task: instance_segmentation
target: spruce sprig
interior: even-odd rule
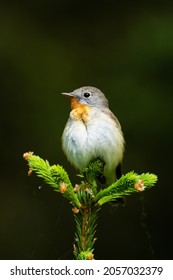
[[[103,176],[104,170],[104,166],[102,161],[98,159],[90,163],[88,167],[81,171],[81,172],[78,176],[82,179],[81,183],[74,186],[72,184],[67,173],[61,165],[50,165],[48,161],[41,158],[33,154],[33,152],[28,152],[23,155],[24,159],[28,161],[29,168],[28,175],[31,175],[34,170],[37,176],[43,179],[48,185],[52,187],[54,191],[61,193],[70,203],[72,205],[72,209],[76,225],[75,242],[73,247],[75,258],[79,260],[90,260],[94,259],[94,246],[96,239],[96,230],[98,213],[102,206],[104,204],[111,201],[115,201],[119,198],[144,191],[154,186],[157,181],[157,176],[150,173],[143,173],[140,175],[132,171],[124,175],[118,180],[111,185],[103,189],[99,189],[96,178],[100,175]]]
[[[104,203],[112,201],[116,201],[117,198],[122,198],[122,197],[130,195],[134,193],[143,191],[152,187],[157,181],[157,176],[153,174],[149,173],[144,173],[140,175],[139,175],[133,171],[121,176],[122,177],[110,186],[98,192],[94,199],[94,201],[98,203],[99,205],[103,205]]]
[[[78,207],[79,209],[81,206],[81,204],[78,199],[75,192],[68,175],[67,173],[62,166],[58,165],[54,165],[50,166],[49,162],[46,160],[44,160],[38,156],[34,155],[33,152],[26,152],[28,153],[24,153],[23,157],[28,161],[29,169],[29,176],[33,170],[37,175],[39,177],[43,179],[45,183],[52,187],[54,191],[62,193],[62,195],[70,201],[73,205]]]

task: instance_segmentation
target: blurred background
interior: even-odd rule
[[[73,183],[79,182],[75,171],[68,162],[61,148],[61,137],[70,109],[69,100],[59,93],[69,91],[85,85],[96,86],[104,92],[109,100],[110,108],[120,120],[126,140],[126,150],[123,168],[124,173],[133,170],[139,173],[149,171],[158,175],[159,180],[156,186],[145,193],[128,197],[126,205],[115,210],[104,207],[99,216],[95,254],[95,259],[172,259],[173,216],[172,203],[173,192],[172,175],[172,145],[173,137],[172,124],[173,86],[173,16],[172,1],[116,1],[112,0],[92,1],[67,0],[63,1],[52,0],[2,1],[0,9],[0,79],[1,129],[0,224],[0,259],[73,259],[72,245],[74,238],[74,224],[70,205],[61,196],[54,192],[33,174],[31,178],[27,176],[28,167],[22,156],[24,152],[31,150],[44,159],[48,159],[51,164],[59,163],[67,170]]]

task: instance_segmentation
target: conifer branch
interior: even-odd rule
[[[24,159],[28,161],[29,168],[29,172],[28,174],[29,176],[33,170],[37,175],[37,176],[42,178],[45,182],[53,188],[53,190],[59,192],[73,204],[79,208],[81,207],[81,204],[78,199],[75,193],[67,173],[63,168],[62,166],[58,165],[56,165],[50,166],[49,162],[46,160],[41,159],[39,156],[35,156],[32,152],[28,152],[23,155]]]
[[[96,179],[99,174],[103,175],[103,168],[104,166],[102,161],[98,159],[90,163],[88,167],[83,170],[78,176],[81,177],[81,184],[75,185],[74,189],[67,173],[61,165],[54,165],[50,166],[49,162],[40,158],[40,157],[33,154],[33,152],[28,152],[23,155],[24,159],[28,161],[29,168],[28,175],[31,175],[33,171],[49,185],[53,188],[53,190],[62,194],[72,205],[72,209],[76,225],[75,242],[73,247],[75,258],[79,260],[90,260],[94,259],[94,246],[96,239],[95,235],[97,223],[98,213],[102,206],[104,204],[111,201],[115,201],[120,198],[152,188],[157,181],[157,176],[149,173],[144,173],[140,175],[134,172],[130,172],[124,175],[118,180],[111,185],[105,188],[100,190],[97,184],[97,180]]]
[[[148,173],[144,173],[140,175],[132,171],[132,172],[127,173],[126,175],[122,175],[121,178],[114,183],[110,186],[98,192],[94,199],[94,201],[98,203],[99,205],[103,205],[104,203],[112,201],[116,201],[117,198],[121,198],[125,196],[131,195],[131,194],[143,191],[152,187],[157,181],[157,176],[153,174]]]

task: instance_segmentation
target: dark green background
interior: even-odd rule
[[[173,87],[173,18],[172,1],[115,1],[111,0],[93,1],[76,1],[34,0],[26,1],[15,1],[1,1],[0,14],[0,57],[1,147],[0,160],[1,164],[0,191],[0,259],[73,259],[72,246],[74,235],[74,228],[71,207],[61,196],[54,192],[35,176],[27,177],[27,164],[22,158],[23,152],[30,150],[53,163],[62,164],[70,174],[74,183],[79,180],[74,176],[75,171],[66,160],[61,148],[61,136],[70,110],[69,101],[59,93],[69,91],[84,85],[96,86],[104,92],[109,100],[110,107],[120,120],[126,140],[126,151],[124,161],[124,173],[133,170],[140,173],[149,171],[158,174],[159,182],[153,189],[142,194],[129,197],[125,206],[114,211],[105,206],[99,216],[95,255],[96,259],[172,259],[173,214],[172,201],[173,194],[172,163],[172,144],[173,136],[172,125]]]

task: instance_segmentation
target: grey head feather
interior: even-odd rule
[[[90,86],[85,86],[80,88],[79,88],[75,90],[71,93],[78,101],[79,103],[89,105],[87,106],[91,106],[99,108],[109,108],[108,101],[105,96],[98,88]],[[87,96],[88,94],[88,98]]]

